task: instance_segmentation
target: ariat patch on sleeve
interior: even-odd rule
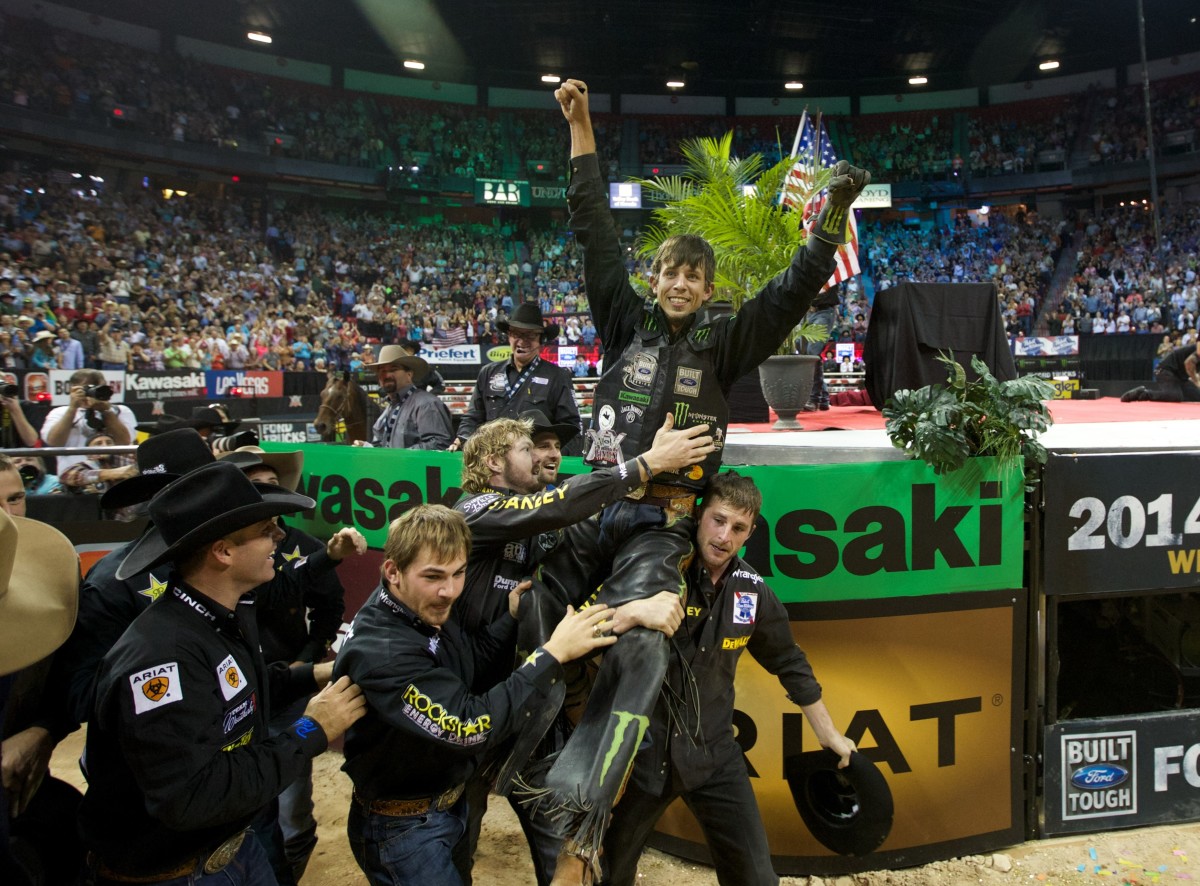
[[[217,667],[216,671],[218,683],[224,699],[228,702],[246,687],[246,681],[244,673],[232,655],[228,655]]]
[[[144,669],[131,675],[129,679],[132,693],[135,713],[139,715],[174,702],[183,700],[183,692],[177,662],[171,662]]]

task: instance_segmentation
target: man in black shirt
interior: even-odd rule
[[[1140,386],[1124,393],[1120,399],[1124,402],[1147,400],[1162,402],[1200,402],[1200,340],[1195,344],[1174,349],[1162,359],[1155,373],[1155,387]]]
[[[453,604],[462,592],[471,537],[463,515],[439,505],[422,505],[393,521],[385,545],[381,584],[358,613],[335,662],[335,674],[350,677],[364,689],[369,714],[347,734],[345,769],[355,785],[347,827],[354,857],[372,884],[460,884],[468,873],[457,869],[453,852],[465,833],[465,784],[475,771],[479,757],[515,732],[563,679],[562,664],[615,642],[606,608],[567,614],[544,645],[535,650],[503,681],[477,694],[477,674],[493,672],[502,658],[511,661],[520,591],[514,587],[507,595],[507,610],[485,630],[470,638],[450,617]]]
[[[93,881],[157,883],[218,872],[236,860],[247,883],[273,884],[276,880],[260,843],[247,829],[252,820],[310,760],[366,711],[361,691],[343,679],[318,693],[286,733],[269,738],[265,726],[273,692],[286,704],[287,695],[312,691],[329,677],[331,666],[266,667],[261,655],[250,590],[273,578],[275,548],[281,534],[274,517],[314,507],[312,499],[290,492],[261,492],[231,463],[214,463],[180,477],[157,494],[149,506],[153,528],[132,547],[116,574],[119,580],[166,563],[174,564],[176,575],[159,601],[139,616],[100,664],[85,756],[89,787],[79,814]]]
[[[605,842],[606,884],[628,886],[636,882],[638,857],[657,820],[674,799],[681,795],[702,825],[720,883],[744,886],[776,886],[779,881],[771,866],[770,851],[741,750],[733,733],[734,676],[743,649],[780,680],[793,704],[799,705],[821,745],[837,752],[847,766],[855,745],[835,728],[804,652],[795,644],[786,609],[766,583],[738,554],[754,529],[762,498],[752,479],[730,472],[718,474],[709,485],[697,520],[696,559],[687,572],[687,597],[684,623],[672,640],[674,649],[663,692],[650,719],[645,749],[636,757],[630,783],[615,810]],[[689,668],[695,679],[700,711],[677,709],[675,720],[668,714],[666,696],[680,697],[688,686],[684,674]]]
[[[541,309],[534,303],[526,302],[517,306],[510,319],[497,322],[498,329],[507,336],[512,352],[510,360],[485,365],[480,371],[468,410],[462,418],[452,450],[458,450],[478,427],[497,418],[516,418],[528,410],[536,410],[547,416],[553,424],[572,425],[578,435],[581,424],[571,373],[539,357],[542,345],[558,337],[558,325],[544,325]],[[569,454],[580,454],[581,450]]]

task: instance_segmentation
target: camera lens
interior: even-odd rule
[[[85,395],[93,399],[107,402],[111,399],[113,392],[112,388],[106,384],[88,386],[84,391]]]
[[[7,384],[0,385],[0,396],[8,398],[15,398],[19,396],[20,390],[18,385],[9,383]]]

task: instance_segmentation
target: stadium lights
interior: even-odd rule
[[[421,61],[413,59],[407,59],[403,61],[403,66],[408,69],[415,70],[425,70],[425,63]]]
[[[784,84],[784,88],[788,90],[799,90],[804,88],[804,83],[797,81],[789,81]]]
[[[246,34],[248,40],[264,44],[271,44],[273,41],[272,37],[268,34],[262,32],[252,31]]]
[[[915,86],[920,85],[924,85],[928,83],[928,79],[923,76],[916,76],[908,78],[908,84]]]
[[[541,82],[549,84],[557,84],[561,82],[561,77],[553,74],[545,74],[540,77]]]
[[[672,89],[679,89],[684,87],[685,85],[684,81],[680,80],[668,80],[666,83],[666,87]]]
[[[1038,67],[1042,71],[1049,71],[1058,69],[1060,67],[1060,63],[1055,60],[1049,60],[1040,63]]]

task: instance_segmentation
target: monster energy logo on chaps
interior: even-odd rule
[[[632,341],[606,371],[595,391],[592,430],[588,436],[593,445],[584,460],[595,468],[615,465],[618,448],[626,458],[651,448],[655,433],[668,415],[673,415],[676,430],[701,424],[710,424],[709,433],[723,439],[728,422],[728,409],[721,383],[711,359],[714,345],[710,327],[701,327],[673,343],[647,325],[638,330]],[[661,474],[658,481],[701,489],[720,468],[721,454],[719,449],[684,475]],[[613,433],[613,424],[606,428],[599,424],[600,416],[621,418],[619,427],[624,436],[618,447],[600,436]]]

